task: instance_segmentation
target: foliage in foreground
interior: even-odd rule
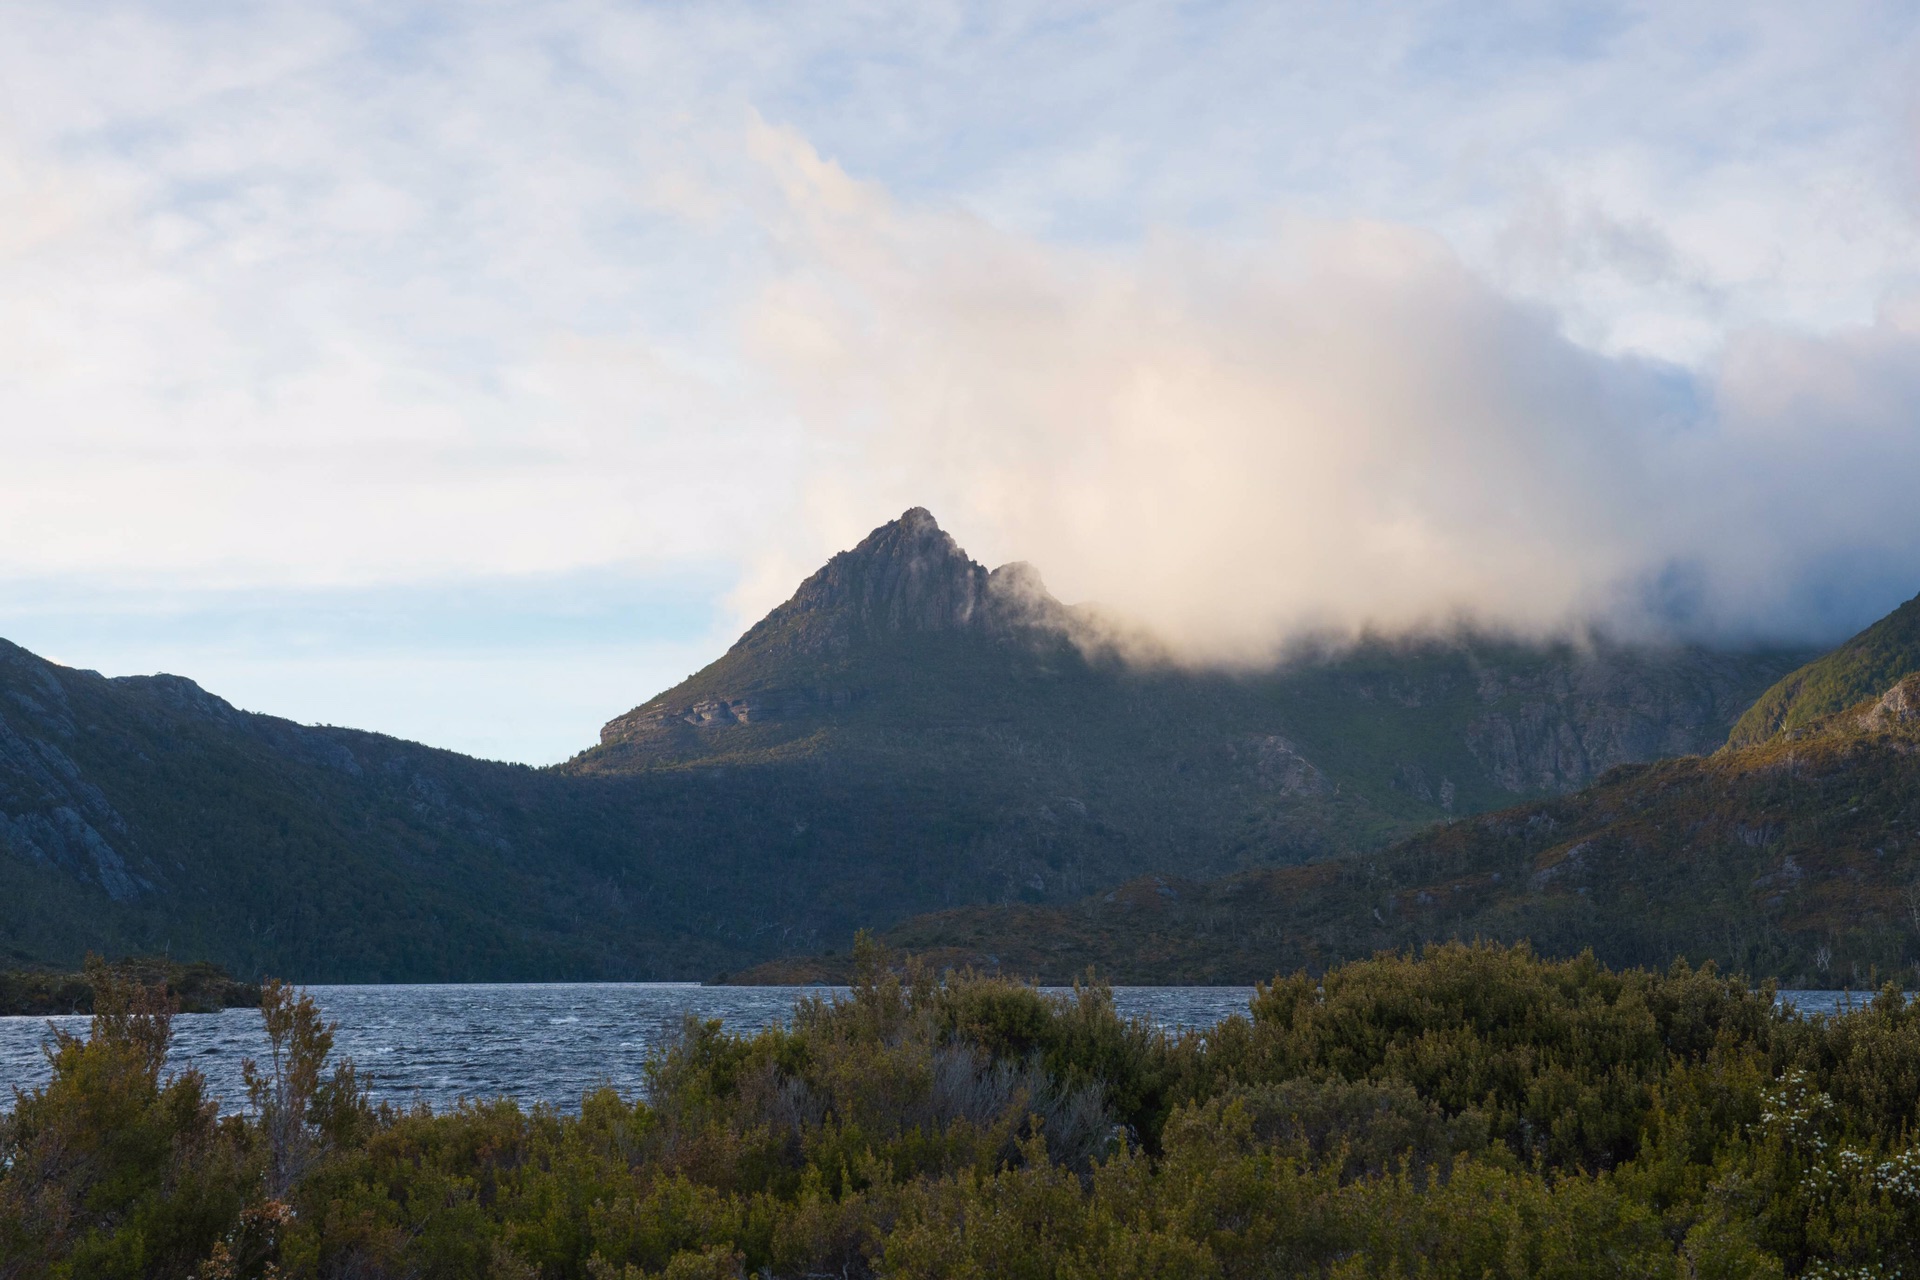
[[[742,1038],[698,1022],[651,1064],[642,1100],[590,1093],[577,1117],[496,1100],[437,1114],[370,1106],[350,1066],[325,1067],[332,1036],[309,1002],[276,983],[264,1000],[273,1054],[250,1069],[247,1114],[218,1116],[195,1072],[164,1074],[169,1012],[152,991],[104,991],[89,1040],[55,1034],[50,1084],[17,1095],[0,1137],[0,1276],[337,1277],[852,1277],[1731,1277],[1920,1275],[1920,1010],[1890,991],[1848,1017],[1806,1020],[1774,1012],[1771,994],[1705,970],[1611,972],[1590,957],[1548,962],[1521,948],[1451,945],[1275,980],[1237,1017],[1206,1033],[1169,1034],[1118,1017],[1102,987],[1058,999],[1000,979],[891,972],[871,945],[847,999],[803,1002],[791,1027]]]

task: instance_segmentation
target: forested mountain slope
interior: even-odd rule
[[[1610,765],[1700,749],[1721,739],[1745,702],[1807,655],[1525,644],[1465,634],[1403,642],[1375,639],[1262,672],[1231,674],[1123,661],[1020,565],[987,573],[916,509],[832,561],[707,670],[607,725],[601,744],[553,770],[486,763],[381,736],[245,714],[179,676],[103,679],[0,644],[0,948],[14,960],[72,965],[87,948],[214,960],[245,976],[268,970],[309,981],[696,976],[849,938],[855,928],[973,902],[1069,902],[1148,872],[1212,875],[1382,844],[1430,822],[1580,785]]]
[[[242,712],[178,677],[110,679],[57,666],[9,645],[0,656],[0,947],[12,962],[74,963],[88,949],[214,959],[240,974],[286,973],[307,981],[634,978],[690,978],[953,901],[952,886],[973,887],[971,863],[922,857],[933,838],[967,839],[964,826],[929,837],[927,814],[953,796],[925,794],[892,778],[833,780],[802,764],[772,762],[755,769],[599,777],[482,762],[368,733],[308,727]]]
[[[1784,730],[1793,730],[1845,709],[1884,690],[1908,673],[1920,670],[1920,597],[1916,597],[1834,650],[1793,671],[1759,697],[1736,723],[1729,740],[1733,745],[1751,745]]]
[[[1870,988],[1877,978],[1920,982],[1920,675],[1912,675],[1876,698],[1761,743],[1705,756],[1620,768],[1578,794],[1446,824],[1379,852],[1204,881],[1151,876],[1066,907],[973,907],[909,920],[885,935],[889,944],[942,962],[1066,980],[1090,966],[1117,982],[1247,982],[1439,939],[1529,940],[1544,953],[1566,955],[1591,947],[1606,964],[1664,966],[1677,956],[1797,986]],[[802,981],[836,976],[836,960],[777,963],[745,976]]]
[[[370,734],[312,728],[242,712],[178,677],[112,679],[56,666],[8,644],[0,647],[0,921],[8,951],[22,959],[70,960],[78,950],[159,951],[218,960],[246,973],[268,967],[306,977],[464,976],[518,971],[535,962],[575,975],[593,968],[592,948],[572,927],[584,898],[528,835],[521,807],[543,788],[532,770],[487,764]]]

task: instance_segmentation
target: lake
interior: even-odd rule
[[[721,1020],[730,1031],[751,1032],[788,1019],[799,998],[834,993],[829,988],[735,987],[651,984],[510,984],[313,986],[307,989],[328,1019],[339,1021],[335,1052],[355,1059],[375,1098],[405,1105],[421,1100],[440,1110],[463,1098],[515,1097],[525,1104],[544,1102],[571,1112],[585,1091],[607,1083],[628,1096],[640,1089],[646,1059],[679,1029],[686,1015]],[[258,1010],[244,1009],[179,1017],[175,1018],[172,1068],[197,1067],[229,1108],[244,1102],[240,1061],[265,1049]],[[1206,1028],[1247,1007],[1252,987],[1118,987],[1112,992],[1118,1012],[1171,1028]],[[49,1020],[76,1034],[85,1034],[87,1018],[0,1017],[0,1108],[11,1107],[11,1086],[33,1088],[49,1076],[41,1050]],[[1802,1013],[1831,1013],[1845,1005],[1846,992],[1781,992]]]

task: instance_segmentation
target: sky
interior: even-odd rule
[[[1456,618],[1540,633],[1597,622],[1623,634],[1743,642],[1838,639],[1920,588],[1920,10],[1911,4],[1048,4],[166,3],[11,0],[0,12],[0,635],[57,661],[114,674],[173,670],[252,710],[383,731],[489,757],[550,763],[591,744],[600,724],[702,666],[824,559],[911,505],[926,505],[977,559],[1033,561],[1056,593],[1148,625],[1194,661],[1254,661],[1301,628],[1410,627]]]

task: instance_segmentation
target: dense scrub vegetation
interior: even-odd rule
[[[1875,987],[1884,978],[1920,986],[1920,676],[1910,676],[1852,707],[1748,747],[1618,770],[1580,792],[1435,827],[1386,849],[1199,882],[1151,876],[1069,906],[963,907],[906,921],[884,933],[889,944],[943,967],[973,967],[1056,981],[1092,966],[1115,982],[1237,983],[1452,938],[1526,939],[1547,955],[1570,956],[1590,947],[1606,964],[1659,965],[1677,955],[1801,987]],[[845,956],[780,961],[735,975],[741,982],[845,980]]]
[[[258,984],[238,981],[218,966],[205,962],[182,963],[165,956],[126,957],[110,966],[118,983],[161,988],[181,1012],[212,1012],[227,1008],[258,1006],[263,992]],[[104,964],[97,956],[89,956],[84,971],[67,973],[36,969],[0,970],[0,1016],[93,1013],[97,970]]]
[[[1168,1034],[1117,1017],[1102,987],[1059,999],[998,979],[894,971],[868,946],[850,997],[803,1003],[791,1027],[742,1038],[697,1022],[652,1063],[641,1098],[591,1093],[574,1116],[492,1100],[441,1114],[371,1106],[350,1065],[326,1067],[331,1034],[309,1002],[274,984],[263,1001],[274,1053],[248,1070],[249,1108],[220,1116],[195,1072],[165,1072],[169,1012],[156,992],[105,983],[89,1040],[55,1034],[50,1084],[17,1095],[0,1137],[0,1276],[149,1277],[379,1276],[702,1280],[726,1276],[1051,1277],[1894,1277],[1920,1264],[1920,1010],[1889,990],[1850,1016],[1805,1020],[1775,1012],[1771,993],[1707,970],[1611,971],[1589,957],[1547,962],[1523,948],[1451,945],[1275,980],[1237,1017],[1206,1033]]]
[[[1829,653],[1789,673],[1761,695],[1736,722],[1728,738],[1736,746],[1757,744],[1782,731],[1798,729],[1878,694],[1908,674],[1920,671],[1920,597],[1914,598]]]

